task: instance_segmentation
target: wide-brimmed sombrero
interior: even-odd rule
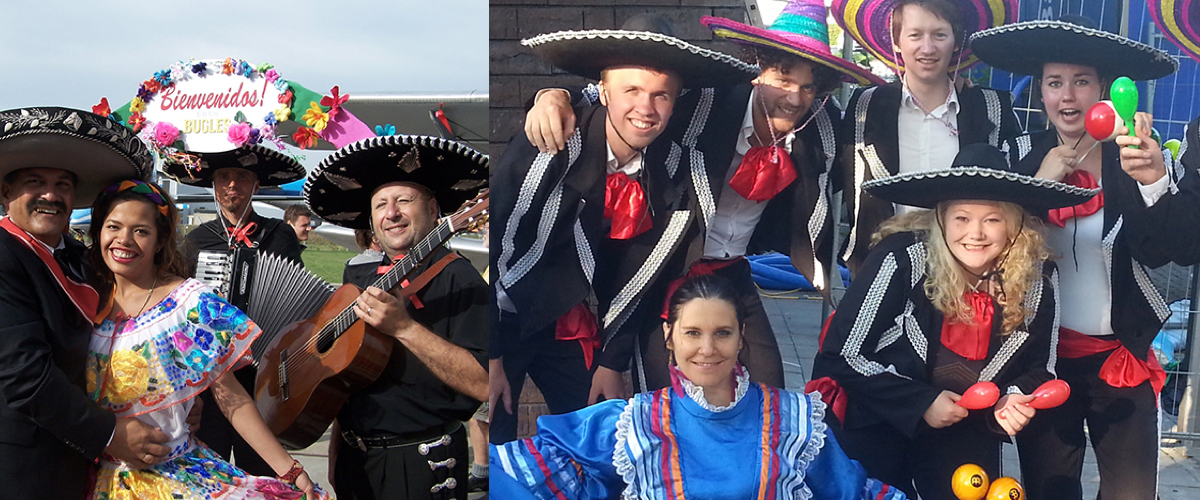
[[[520,42],[544,60],[565,71],[598,81],[602,70],[616,66],[640,66],[674,72],[680,76],[685,88],[699,88],[747,82],[757,76],[758,69],[730,55],[704,48],[667,35],[646,31],[616,30],[588,30],[584,31],[563,31],[535,36]]]
[[[418,184],[432,191],[443,214],[453,213],[488,185],[488,156],[457,142],[430,136],[394,135],[366,139],[348,145],[336,151],[320,163],[307,177],[303,190],[305,202],[316,215],[329,222],[353,229],[370,229],[370,196],[380,185],[396,182],[408,182]]]
[[[1101,77],[1110,78],[1126,76],[1134,80],[1153,80],[1169,75],[1178,69],[1178,62],[1164,51],[1119,35],[1100,30],[1088,19],[1076,16],[1070,16],[1057,20],[1029,21],[997,27],[976,33],[971,38],[971,46],[976,56],[989,65],[1009,72],[1040,77],[1045,63],[1054,62],[1093,67]]]
[[[0,177],[23,168],[54,168],[73,172],[77,177],[74,199],[75,208],[90,206],[98,193],[112,183],[125,179],[147,180],[153,168],[153,158],[146,146],[132,131],[111,119],[86,111],[56,107],[34,107],[0,111]]]
[[[1097,194],[1100,189],[1086,189],[1047,179],[1033,178],[1008,171],[1005,156],[994,147],[986,144],[973,144],[962,148],[953,161],[951,168],[927,171],[909,172],[866,182],[862,187],[872,195],[899,204],[932,209],[940,202],[954,200],[990,200],[1016,203],[1032,213],[1043,213],[1050,209],[1077,205],[1085,202]]]
[[[199,160],[199,166],[191,166],[169,161],[164,162],[162,169],[164,174],[184,184],[200,187],[213,187],[213,174],[221,168],[238,168],[250,171],[257,175],[260,186],[267,187],[283,185],[304,178],[306,170],[296,159],[272,146],[248,144],[233,150],[213,153],[190,153]]]
[[[847,33],[870,53],[884,62],[895,71],[902,71],[902,64],[895,52],[891,32],[892,13],[900,0],[833,0],[831,6],[834,19]],[[959,7],[964,29],[964,40],[958,41],[963,47],[961,54],[954,54],[949,70],[956,74],[965,70],[979,62],[973,53],[974,48],[967,45],[967,40],[975,32],[1015,21],[1018,15],[1018,0],[951,0]]]
[[[1147,5],[1150,15],[1164,36],[1195,60],[1200,62],[1200,0],[1148,0]]]
[[[827,10],[822,0],[791,0],[771,25],[765,29],[719,17],[703,16],[700,22],[719,36],[744,45],[774,49],[794,54],[842,73],[845,81],[862,85],[881,84],[885,82],[867,70],[851,62],[836,56],[831,52],[827,24]]]

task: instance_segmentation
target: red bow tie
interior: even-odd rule
[[[643,190],[639,183],[631,179],[623,171],[607,175],[605,190],[605,203],[604,216],[612,221],[610,237],[614,239],[630,239],[652,228],[652,222],[647,213],[647,204]]]
[[[1069,207],[1055,209],[1051,209],[1048,214],[1048,221],[1059,227],[1065,227],[1065,223],[1069,218],[1089,216],[1095,213],[1104,206],[1103,192],[1099,192],[1091,199],[1081,204]],[[1063,182],[1070,185],[1090,189],[1099,188],[1098,182],[1088,171],[1076,170],[1064,177]]]
[[[378,266],[377,271],[377,275],[381,275],[385,274],[392,269],[396,263],[402,260],[405,256],[405,254],[400,254],[387,265],[382,265]]]
[[[256,222],[251,222],[241,227],[233,229],[232,234],[233,241],[240,242],[251,248],[254,246],[253,241],[248,237],[256,231]],[[233,246],[231,243],[231,249]]]
[[[793,164],[787,152],[781,147],[777,145],[767,147],[759,146],[751,147],[744,156],[729,184],[737,193],[746,199],[759,202],[771,199],[796,179],[797,175]]]
[[[994,309],[993,301],[988,294],[980,292],[969,292],[963,295],[965,300],[973,309],[973,324],[967,324],[959,323],[949,316],[944,318],[941,336],[941,341],[944,346],[961,356],[970,360],[981,360],[987,357],[992,328]]]

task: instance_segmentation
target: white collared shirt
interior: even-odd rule
[[[757,202],[746,199],[736,192],[729,184],[744,156],[751,147],[749,140],[754,134],[753,106],[758,102],[758,93],[756,87],[748,101],[742,125],[737,138],[735,155],[725,177],[717,207],[707,230],[703,257],[724,260],[744,256],[750,240],[766,206],[766,202]],[[790,155],[795,133],[790,131],[781,144]]]
[[[612,150],[611,146],[606,142],[607,159],[606,162],[606,175],[621,172],[625,173],[630,179],[636,179],[642,168],[643,164],[643,156],[640,151],[635,151],[634,156],[624,164],[618,164],[618,160]]]

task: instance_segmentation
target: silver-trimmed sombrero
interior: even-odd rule
[[[0,111],[0,178],[23,168],[55,168],[73,172],[77,177],[73,208],[90,206],[98,193],[109,185],[124,179],[148,180],[153,167],[153,158],[147,147],[132,131],[111,119],[87,111],[57,107],[31,107]]]
[[[183,184],[194,186],[212,188],[214,171],[224,168],[238,168],[250,171],[256,174],[260,187],[279,186],[305,178],[306,170],[295,158],[273,147],[248,144],[233,150],[213,153],[190,153],[199,158],[199,168],[194,168],[175,162],[164,162],[162,169],[163,173]]]
[[[304,201],[316,215],[334,224],[354,229],[370,229],[370,197],[379,186],[394,182],[409,182],[422,185],[432,191],[443,214],[452,213],[488,186],[489,157],[461,143],[436,137],[411,135],[393,135],[365,139],[347,145],[334,152],[309,173],[303,188]]]
[[[1039,214],[1051,209],[1079,205],[1099,193],[1099,189],[1087,189],[1047,179],[1034,178],[1008,171],[1004,155],[988,144],[972,144],[961,149],[951,168],[927,171],[909,172],[866,182],[862,187],[872,195],[899,204],[925,208],[935,208],[939,202],[954,200],[990,200],[1016,203],[1032,213]]]
[[[520,42],[540,57],[561,69],[576,75],[599,81],[601,71],[612,66],[642,66],[675,72],[682,78],[684,88],[699,88],[748,82],[758,75],[758,68],[727,54],[707,49],[667,35],[645,31],[615,30],[588,30],[584,31],[563,31],[535,36]]]
[[[1090,20],[1073,16],[1063,20],[1048,20],[1030,21],[1000,26],[978,32],[971,36],[971,50],[982,61],[996,68],[1018,74],[1040,76],[1045,63],[1057,62],[1093,67],[1101,77],[1110,78],[1126,76],[1134,80],[1154,80],[1174,73],[1178,68],[1178,62],[1166,52],[1143,43],[1089,26]]]

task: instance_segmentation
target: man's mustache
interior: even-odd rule
[[[67,212],[68,210],[64,202],[55,202],[42,200],[38,200],[31,206],[31,212],[40,208],[43,209],[58,210],[62,212]]]

